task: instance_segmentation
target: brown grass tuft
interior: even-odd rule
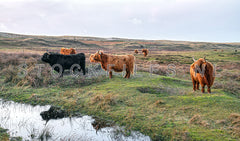
[[[102,95],[97,95],[92,98],[91,97],[90,103],[91,105],[96,104],[97,104],[97,108],[99,108],[103,110],[105,110],[109,108],[111,106],[115,105],[117,102],[117,96],[115,96],[112,94],[105,95],[105,96],[101,94]]]
[[[207,121],[203,121],[200,115],[196,114],[198,115],[194,115],[189,121],[189,125],[190,124],[200,125],[205,127],[209,126],[209,122],[208,124]]]
[[[162,100],[158,100],[153,104],[157,107],[158,107],[166,103]]]
[[[234,135],[235,133],[235,135],[240,137],[240,114],[234,113],[232,113],[229,117],[229,118],[231,122],[231,126],[229,128]]]

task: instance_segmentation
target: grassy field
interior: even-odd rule
[[[97,51],[94,47],[98,46],[106,52],[117,54],[133,54],[134,47],[140,49],[138,45],[140,44],[150,49],[150,54],[146,58],[141,54],[136,55],[137,73],[129,79],[122,78],[121,73],[113,75],[113,79],[109,79],[104,72],[97,76],[89,76],[76,78],[69,75],[55,79],[51,78],[48,69],[42,70],[42,77],[38,78],[33,64],[43,63],[38,60],[46,47],[54,51],[59,51],[59,49],[51,46],[36,46],[32,43],[32,47],[23,53],[18,45],[9,47],[0,44],[0,49],[1,53],[0,60],[1,69],[0,86],[0,97],[5,99],[12,100],[19,102],[44,105],[49,104],[60,106],[73,115],[80,113],[96,116],[100,118],[113,121],[118,125],[126,127],[126,135],[131,130],[135,130],[150,136],[152,140],[240,140],[240,133],[240,52],[234,52],[240,46],[236,43],[229,44],[215,43],[203,43],[164,41],[145,41],[116,39],[110,41],[106,41],[100,38],[83,38],[78,37],[77,40],[84,43],[83,47],[76,48],[82,52],[86,51],[86,56]],[[192,91],[192,84],[189,73],[189,67],[192,62],[192,55],[197,59],[206,55],[207,60],[216,65],[217,76],[211,94]],[[21,78],[17,76],[17,66],[23,62],[27,63],[29,74],[25,77]],[[175,71],[171,71],[167,66],[174,63]],[[58,39],[52,37],[51,45]],[[91,66],[87,58],[88,69]],[[168,44],[171,44],[170,49],[166,49]],[[43,37],[46,40],[50,37]],[[153,73],[148,72],[153,69]],[[204,50],[208,46],[208,50]],[[189,48],[190,44],[192,49]]]
[[[0,140],[3,141],[9,141],[9,136],[6,132],[8,131],[5,129],[0,128]]]

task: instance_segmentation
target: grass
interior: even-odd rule
[[[75,87],[67,87],[51,86],[47,88],[33,88],[21,89],[17,87],[10,89],[6,86],[0,94],[0,96],[9,99],[20,102],[25,102],[33,104],[50,104],[61,106],[72,114],[80,112],[85,114],[98,116],[110,120],[115,121],[118,125],[123,126],[130,130],[137,130],[149,136],[154,140],[164,139],[169,140],[175,139],[180,140],[187,138],[193,140],[220,140],[224,139],[229,140],[237,140],[239,137],[231,135],[231,131],[227,128],[223,128],[215,123],[219,120],[227,120],[231,113],[240,113],[240,100],[219,89],[213,89],[213,94],[202,94],[198,92],[193,93],[189,82],[184,80],[155,75],[150,78],[148,73],[140,73],[142,77],[134,77],[128,80],[121,78],[123,77],[116,76],[111,80],[105,78],[103,82],[92,83],[91,85]],[[193,124],[189,121],[196,115],[200,116],[201,120]],[[231,127],[230,122],[227,126]]]
[[[0,128],[0,140],[3,141],[9,141],[9,134],[7,134],[7,130],[2,128]]]
[[[50,79],[49,73],[45,72],[42,78],[37,78],[34,69],[27,68],[32,72],[27,77],[19,79],[16,75],[16,71],[15,67],[24,62],[31,64],[31,60],[36,63],[40,63],[39,61],[41,49],[46,48],[58,52],[60,47],[56,47],[52,46],[55,40],[59,44],[61,39],[70,38],[69,45],[74,45],[74,40],[70,37],[63,37],[53,38],[37,36],[39,42],[35,47],[27,49],[25,54],[21,53],[17,45],[12,42],[5,42],[0,49],[3,53],[0,56],[0,67],[2,68],[0,78],[0,97],[6,99],[35,105],[39,104],[42,105],[49,104],[61,107],[73,115],[80,113],[95,116],[112,121],[126,128],[126,133],[130,133],[130,130],[136,130],[142,133],[150,136],[152,140],[240,140],[239,129],[240,97],[240,61],[240,52],[234,52],[233,49],[238,48],[240,44],[231,44],[209,43],[158,41],[129,41],[124,39],[113,41],[106,41],[100,38],[96,40],[85,37],[76,39],[86,44],[91,43],[93,46],[98,45],[106,48],[108,53],[127,54],[132,54],[134,49],[140,44],[150,49],[150,53],[147,58],[140,54],[136,55],[138,68],[138,73],[129,79],[125,79],[118,75],[114,75],[113,79],[109,79],[104,75],[96,77],[80,78],[74,78],[70,76],[65,76],[59,79]],[[212,94],[203,94],[199,91],[195,92],[192,91],[192,85],[189,74],[189,66],[193,63],[192,56],[196,59],[206,56],[207,60],[216,65],[217,76],[212,89]],[[87,57],[96,51],[96,48],[85,47],[78,51],[85,52]],[[175,64],[176,75],[173,77],[167,77],[168,73],[172,73],[171,69],[167,68],[169,64]],[[149,69],[152,65],[161,65],[155,68],[154,74],[149,74]],[[40,42],[49,43],[51,47],[39,47]],[[14,44],[10,50],[5,43]],[[18,55],[9,55],[9,52],[15,53]],[[204,50],[200,48],[206,48],[209,50]],[[13,68],[8,68],[10,64]],[[34,42],[28,43],[32,45]],[[212,50],[217,48],[217,51]],[[87,58],[87,65],[89,63]]]

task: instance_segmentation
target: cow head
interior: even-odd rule
[[[94,54],[93,59],[96,61],[102,61],[103,51],[99,50],[101,51],[98,51]]]
[[[136,49],[133,51],[137,54],[138,54],[138,50]]]
[[[43,62],[49,62],[50,61],[50,57],[51,53],[47,52],[45,53],[44,53],[41,59]]]
[[[76,54],[76,49],[74,48],[70,48],[71,53],[69,54]]]
[[[98,61],[94,60],[94,54],[91,54],[89,58],[90,62],[96,62]]]
[[[197,60],[194,59],[194,58],[193,56],[194,65],[193,64],[195,72],[198,73],[204,73],[206,68],[206,66],[207,60],[206,62],[205,57],[203,58],[201,58]]]

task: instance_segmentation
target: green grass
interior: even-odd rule
[[[7,130],[0,127],[0,140],[3,141],[9,141],[9,135],[7,134]]]
[[[115,75],[113,79],[110,80],[106,78],[101,82],[91,83],[91,85],[86,85],[66,87],[53,86],[38,88],[23,88],[3,86],[3,91],[0,92],[1,97],[19,102],[35,104],[51,104],[61,106],[72,114],[80,112],[84,114],[99,116],[99,117],[115,121],[118,125],[123,126],[130,130],[136,130],[148,135],[154,140],[158,140],[162,139],[169,140],[181,140],[185,139],[196,140],[236,140],[240,138],[235,136],[226,128],[222,128],[229,125],[220,126],[215,122],[218,120],[228,120],[229,115],[232,113],[240,113],[240,100],[219,89],[213,89],[211,94],[203,94],[199,92],[192,92],[191,82],[186,80],[155,75],[150,76],[148,73],[139,73],[140,77],[133,77],[130,79],[125,79]],[[189,121],[195,115],[200,115],[205,122],[208,123],[207,126],[196,124],[190,124]]]
[[[138,72],[139,77],[132,77],[128,80],[114,74],[114,78],[110,80],[105,77],[99,77],[96,79],[74,79],[68,76],[58,80],[52,81],[48,86],[40,85],[37,87],[25,86],[17,87],[16,84],[8,83],[3,83],[5,76],[0,75],[0,97],[6,99],[24,103],[29,103],[35,105],[39,104],[42,105],[49,104],[62,107],[73,115],[80,113],[96,116],[110,120],[115,121],[118,125],[127,127],[126,129],[139,131],[144,134],[148,135],[154,140],[240,140],[240,136],[232,128],[232,123],[229,119],[230,113],[240,113],[240,70],[240,52],[234,52],[235,48],[239,48],[239,44],[221,44],[215,43],[164,41],[151,41],[155,44],[147,44],[143,47],[150,49],[150,54],[145,58],[141,53],[135,56],[139,65],[143,65],[145,69]],[[199,91],[193,93],[189,73],[189,66],[193,63],[192,56],[196,59],[204,57],[213,64],[217,65],[216,71],[219,76],[216,78],[212,90],[212,94],[203,94]],[[36,39],[37,43],[26,43],[29,52],[49,49],[58,52],[62,45],[68,47],[79,46],[73,42],[69,44],[64,44],[61,39],[68,39],[73,40],[73,37],[47,37],[37,36],[32,38]],[[175,64],[177,71],[176,78],[154,75],[144,72],[147,68],[150,62],[153,64],[158,64],[162,67],[171,64]],[[112,45],[103,45],[102,47],[109,53],[128,54],[132,54],[134,49],[141,45],[138,41],[134,41],[134,48],[129,48],[131,40],[127,40],[121,39],[123,43]],[[11,41],[5,41],[5,38],[0,40],[0,51],[11,52],[21,51],[22,47]],[[94,44],[93,47],[79,47],[83,52],[92,53],[96,51]],[[46,42],[49,46],[39,47],[42,42]],[[194,117],[200,117],[197,121],[192,122]],[[77,40],[88,39],[83,37],[78,37]],[[223,120],[223,125],[217,122]],[[163,50],[175,50],[173,51],[161,51]],[[161,72],[160,75],[167,75]],[[218,51],[213,51],[213,49],[218,49]],[[102,42],[106,39],[100,39]],[[55,46],[59,44],[59,48]],[[166,71],[163,67],[162,71]],[[115,40],[120,42],[120,39]],[[23,37],[22,39],[30,37]],[[21,40],[17,38],[15,40]],[[0,137],[2,136],[0,131]]]

